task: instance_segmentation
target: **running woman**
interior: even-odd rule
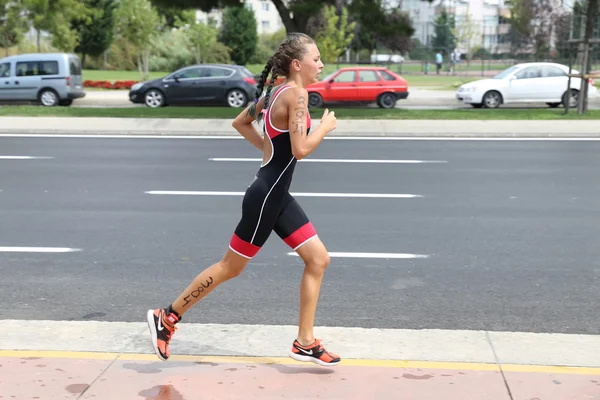
[[[305,87],[318,81],[319,75],[324,66],[314,40],[305,34],[293,33],[286,38],[266,64],[257,86],[256,97],[251,105],[236,117],[232,126],[253,145],[263,152],[263,161],[251,184],[247,189],[242,204],[242,216],[231,238],[228,249],[220,261],[201,272],[170,306],[147,311],[147,318],[153,346],[156,353],[161,360],[166,360],[170,357],[169,344],[177,324],[188,310],[220,284],[241,274],[246,265],[259,251],[273,231],[302,258],[305,264],[300,290],[299,330],[288,355],[297,361],[305,361],[327,366],[340,364],[340,357],[327,351],[313,333],[315,314],[322,280],[330,259],[327,251],[306,214],[289,190],[297,160],[301,160],[313,152],[328,133],[337,127],[334,112],[325,109],[319,126],[310,133],[311,121],[308,109],[308,93]],[[264,135],[260,134],[252,124],[264,120]],[[286,78],[280,86],[273,88],[277,76],[282,76]],[[265,95],[261,95],[270,73],[272,74]]]

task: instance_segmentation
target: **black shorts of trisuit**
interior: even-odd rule
[[[250,259],[255,256],[273,231],[288,245],[295,250],[311,239],[317,236],[315,229],[296,199],[287,191],[283,192],[272,187],[262,179],[257,178],[247,190],[242,205],[242,217],[234,233],[229,246],[236,253]]]
[[[315,229],[305,213],[298,203],[289,192],[290,185],[297,160],[292,153],[289,131],[279,129],[273,126],[271,119],[271,108],[281,93],[290,87],[285,85],[275,91],[269,106],[265,113],[265,139],[270,141],[272,149],[271,157],[265,164],[261,166],[252,184],[247,188],[242,205],[242,216],[231,239],[229,247],[233,251],[249,259],[255,256],[273,231],[289,245],[292,249],[296,250],[305,243],[317,236]],[[310,128],[310,116],[308,116],[308,128]]]

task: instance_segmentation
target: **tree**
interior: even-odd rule
[[[324,14],[326,21],[326,26],[317,35],[315,39],[320,51],[323,61],[329,63],[333,63],[348,47],[351,43],[354,36],[353,31],[356,25],[355,22],[348,24],[348,10],[344,7],[341,12],[341,16],[337,14],[335,6],[324,6]]]
[[[83,0],[91,11],[91,15],[89,19],[75,19],[72,23],[72,27],[78,34],[78,45],[74,50],[82,55],[82,65],[85,66],[86,55],[99,56],[103,54],[110,46],[113,41],[114,33],[115,18],[114,13],[118,5],[116,0]]]
[[[448,50],[456,48],[456,38],[452,32],[455,28],[455,20],[454,15],[449,15],[444,7],[439,16],[434,21],[434,36],[432,40],[432,44],[435,49],[441,49]]]
[[[555,23],[555,32],[556,38],[555,47],[559,58],[566,60],[570,57],[570,46],[569,44],[571,24],[573,21],[573,13],[565,13],[558,16]]]
[[[164,3],[159,3],[153,4],[159,15],[164,16],[164,26],[167,28],[176,28],[186,24],[193,24],[196,20],[195,10],[187,10],[172,5],[171,2],[166,2]]]
[[[245,7],[229,7],[223,10],[222,23],[222,27],[220,39],[224,44],[232,49],[232,58],[235,63],[244,66],[256,51],[258,41],[257,26],[255,17],[253,11]]]
[[[22,8],[19,3],[8,0],[0,0],[0,47],[3,47],[7,56],[8,56],[8,49],[13,46],[17,45],[22,40],[23,32],[23,21],[21,17]]]
[[[393,51],[404,52],[409,51],[411,47],[411,42],[410,37],[415,33],[409,15],[396,8],[390,8],[384,0],[354,0],[349,7],[352,16],[358,23],[357,35],[359,40],[353,46],[357,48],[368,48],[370,52],[377,47],[378,42]]]
[[[161,23],[161,20],[156,10],[148,0],[121,0],[121,4],[115,13],[115,22],[117,29],[117,33],[130,42],[137,49],[137,62],[139,71],[143,81],[149,77],[148,65],[152,41],[159,31]]]
[[[286,33],[297,32],[307,33],[307,27],[311,18],[318,15],[323,5],[332,5],[336,4],[336,0],[271,0],[277,10],[286,29]],[[152,0],[154,4],[170,5],[184,9],[199,9],[203,11],[208,12],[214,9],[220,9],[226,7],[242,7],[244,3],[239,0]],[[376,3],[383,8],[382,0],[344,0],[346,5],[362,5],[366,10],[378,7],[374,4]],[[433,2],[433,0],[420,0],[422,1]]]
[[[185,33],[188,40],[194,49],[193,53],[197,64],[205,62],[207,57],[215,47],[217,43],[218,30],[215,21],[208,21],[208,23],[198,22],[194,21],[192,24],[188,24],[180,28],[185,32]]]
[[[469,67],[472,59],[477,50],[479,50],[478,40],[481,36],[481,31],[479,25],[472,18],[468,8],[464,18],[458,23],[456,27],[451,29],[451,32],[455,39],[457,46],[464,52],[467,59],[467,67]]]
[[[393,52],[406,53],[410,51],[412,47],[412,42],[411,38],[415,31],[413,27],[409,14],[398,9],[393,9],[384,14],[380,24],[374,33],[379,42]]]
[[[584,47],[584,61],[582,70],[582,74],[589,74],[591,68],[590,45],[590,41],[594,35],[594,31],[598,29],[598,15],[600,12],[599,4],[598,0],[588,0],[587,5],[583,43]],[[588,97],[588,79],[581,79],[581,89],[579,99],[579,114],[585,113],[587,111]]]
[[[76,18],[87,20],[90,15],[90,11],[83,2],[76,0],[21,0],[26,11],[27,18],[37,32],[37,50],[41,53],[41,31],[52,33],[52,41],[54,46],[64,51],[73,51],[78,43],[78,36],[76,31],[71,28],[71,21]]]
[[[522,49],[527,46],[531,46],[536,57],[544,57],[548,52],[557,10],[554,0],[513,0],[511,8],[511,16],[510,21],[512,33],[510,34],[513,50]]]

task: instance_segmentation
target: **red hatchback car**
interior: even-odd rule
[[[321,81],[307,87],[309,94],[309,107],[321,107],[326,103],[368,103],[375,102],[382,108],[394,108],[398,99],[406,99],[408,95],[408,85],[406,80],[384,67],[349,67],[342,68],[326,77]]]

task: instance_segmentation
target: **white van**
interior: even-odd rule
[[[82,75],[81,64],[78,56],[74,54],[60,53],[33,53],[13,56],[0,59],[0,102],[9,102],[14,101],[25,102],[38,101],[44,106],[53,106],[60,105],[67,106],[72,105],[73,99],[85,97]]]
[[[396,54],[390,55],[392,54],[371,54],[371,63],[403,63],[405,60],[403,56]]]

